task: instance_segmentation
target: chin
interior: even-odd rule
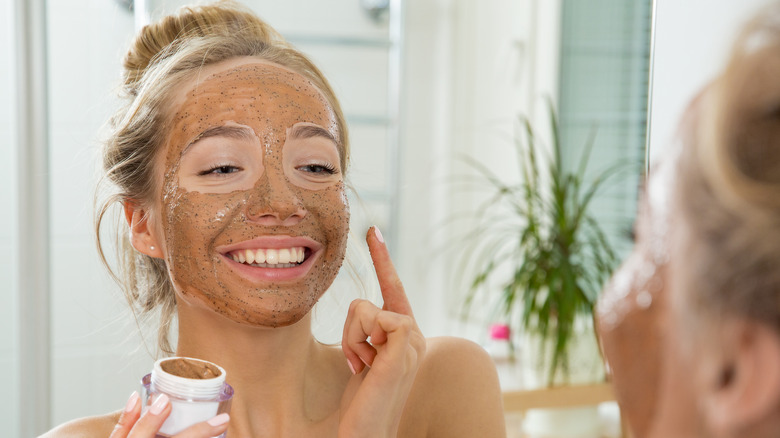
[[[313,293],[308,297],[293,293],[275,290],[255,293],[250,296],[237,297],[233,295],[229,296],[227,300],[198,292],[182,293],[177,293],[177,301],[190,307],[200,309],[199,315],[209,314],[218,315],[231,321],[242,325],[260,328],[279,328],[293,325],[299,322],[309,315],[322,294]]]

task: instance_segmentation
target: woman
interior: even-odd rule
[[[780,5],[776,3],[748,25],[736,45],[725,71],[692,102],[682,123],[681,143],[651,175],[637,226],[637,241],[634,253],[614,277],[600,304],[599,329],[621,406],[636,437],[777,437],[780,430],[780,80]]]
[[[187,8],[141,30],[125,60],[127,104],[113,119],[114,130],[103,155],[107,178],[119,188],[112,201],[122,203],[128,228],[119,234],[133,251],[121,260],[122,282],[131,304],[145,311],[161,311],[160,346],[168,352],[167,330],[174,313],[179,323],[176,355],[202,358],[222,365],[235,392],[230,416],[223,414],[185,430],[178,437],[214,437],[226,431],[230,437],[412,437],[503,436],[505,432],[496,373],[489,358],[478,346],[458,339],[425,339],[418,327],[379,231],[373,227],[366,236],[385,302],[382,310],[364,299],[351,303],[340,348],[318,344],[311,334],[311,309],[335,278],[344,257],[349,216],[344,184],[349,155],[346,124],[332,89],[315,66],[248,10],[228,1],[196,8]],[[170,401],[160,395],[144,415],[136,392],[121,412],[74,421],[50,432],[48,436],[153,437],[171,411]],[[109,201],[99,210],[97,226],[110,206]]]

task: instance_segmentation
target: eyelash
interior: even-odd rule
[[[624,237],[628,239],[633,243],[636,243],[636,221],[634,221],[629,228],[624,229],[623,232]]]
[[[211,167],[207,170],[202,171],[198,173],[198,176],[205,176],[213,174],[214,175],[222,176],[237,172],[243,170],[242,168],[229,164],[220,164]],[[225,172],[226,169],[235,169],[230,171]],[[217,170],[222,170],[223,172],[216,173]]]
[[[297,167],[297,169],[312,173],[321,173],[319,172],[314,172],[311,170],[304,170],[307,169],[311,169],[315,168],[322,169],[321,172],[331,175],[338,173],[336,167],[331,164],[326,164],[312,163],[314,164],[309,164]]]

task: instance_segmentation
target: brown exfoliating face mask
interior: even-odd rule
[[[159,364],[163,371],[170,374],[185,378],[194,379],[208,379],[217,377],[221,375],[221,371],[213,364],[203,361],[195,361],[184,358],[177,358],[163,361]]]
[[[348,233],[349,212],[340,162],[339,135],[333,111],[317,88],[300,75],[280,66],[252,58],[240,58],[205,68],[173,105],[162,193],[162,223],[165,242],[165,260],[179,300],[215,311],[234,321],[258,326],[277,327],[295,323],[307,314],[336,277],[344,258]]]

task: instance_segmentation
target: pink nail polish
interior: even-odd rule
[[[348,366],[354,376],[356,373],[356,371],[351,361],[347,360]]]
[[[382,234],[377,226],[374,226],[375,235],[378,240],[382,243],[386,242],[385,241]]]
[[[160,394],[155,400],[150,409],[150,413],[153,415],[160,415],[169,401],[168,395],[164,394]]]
[[[228,422],[229,420],[229,416],[227,413],[223,413],[214,417],[207,421],[208,424],[214,427],[222,425]]]
[[[135,407],[138,401],[139,397],[138,391],[134,391],[131,395],[126,404],[124,411],[127,413],[131,412]]]

